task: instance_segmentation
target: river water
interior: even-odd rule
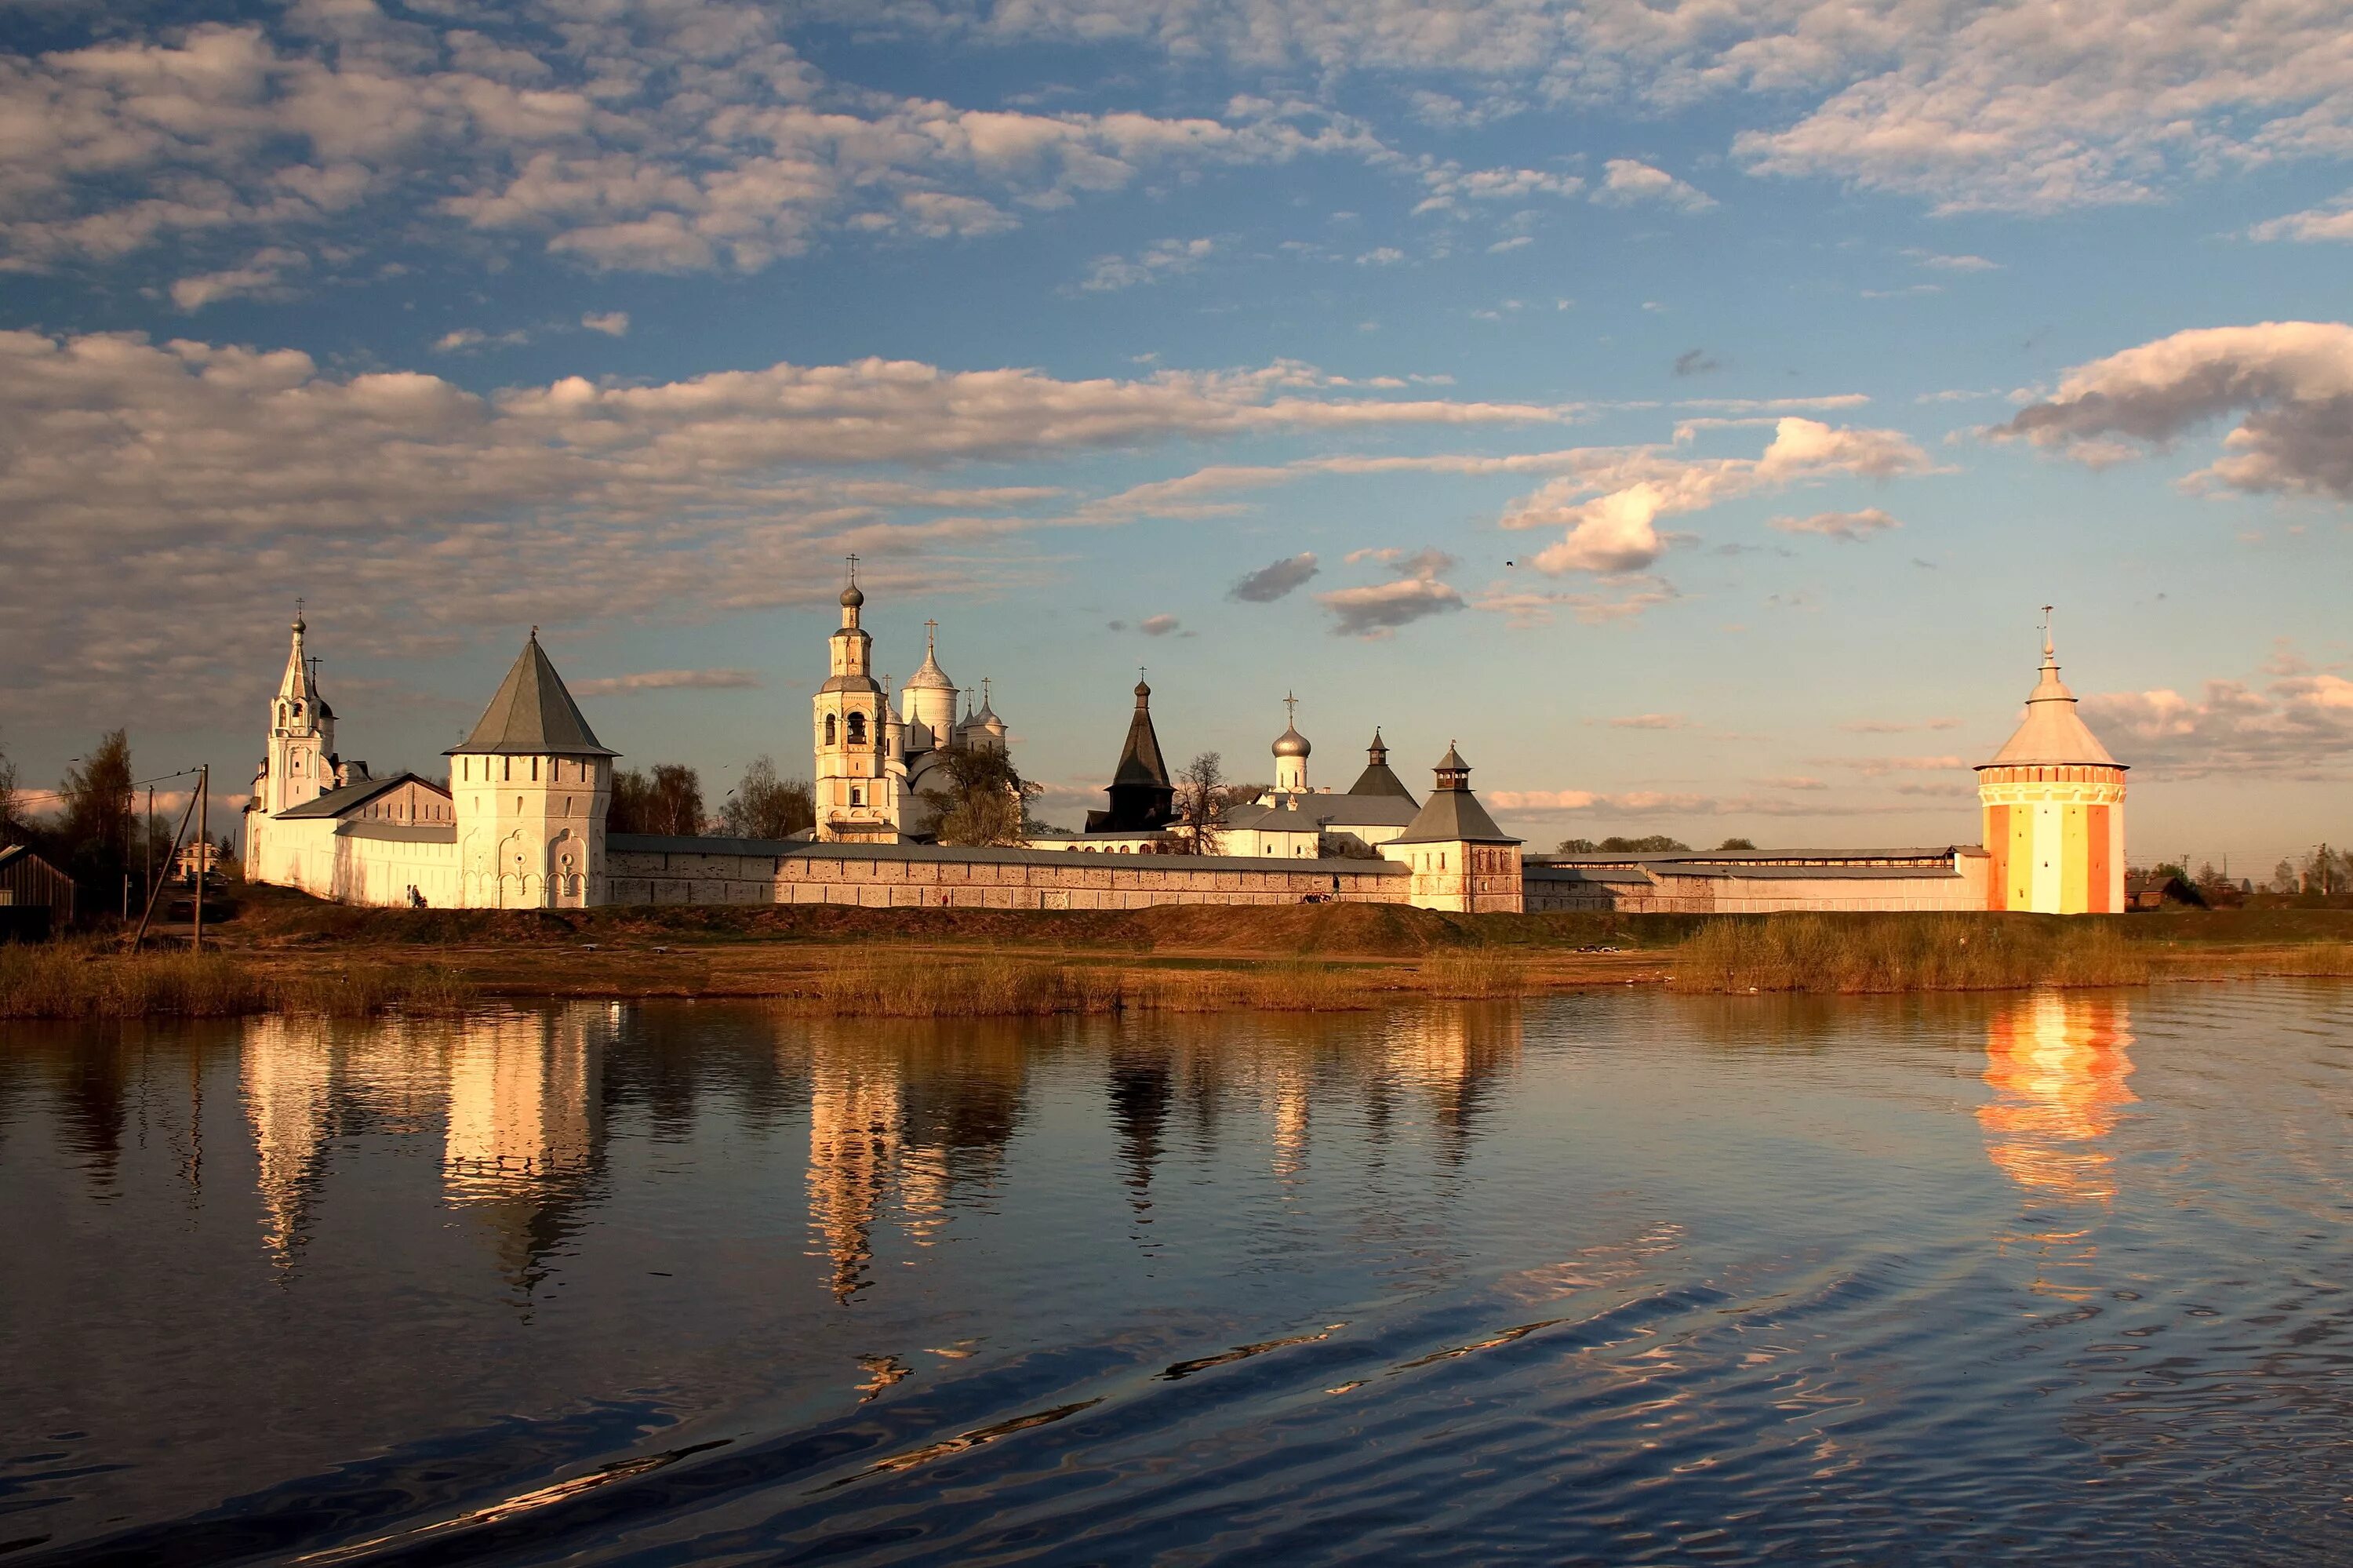
[[[751,1005],[581,1003],[452,1021],[6,1028],[0,1047],[0,1563],[719,1562],[1957,1562],[2033,1552],[2077,1563],[2305,1563],[2353,1552],[2353,986],[2273,981],[2119,992],[1863,1000],[1701,999],[1637,991],[1365,1014],[915,1024],[798,1018]]]

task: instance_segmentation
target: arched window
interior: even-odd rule
[[[854,807],[862,805],[862,789],[853,787],[850,790],[850,796],[849,804]]]
[[[538,781],[540,775],[540,759],[534,756],[532,759],[531,777],[533,781]]]
[[[835,715],[829,714],[825,716],[824,726],[824,744],[828,747],[837,744],[837,721]]]
[[[847,725],[848,743],[852,746],[862,746],[867,741],[865,717],[861,713],[852,712],[847,715]]]

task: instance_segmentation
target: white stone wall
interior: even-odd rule
[[[1984,855],[1963,854],[1952,863],[1959,875],[1924,873],[1917,877],[1843,877],[1829,867],[1818,877],[1680,876],[1662,867],[1645,884],[1574,882],[1531,876],[1525,882],[1525,907],[1529,912],[1610,911],[1625,913],[1748,914],[1788,912],[1959,911],[1985,909],[1989,863]]]
[[[611,853],[607,868],[611,901],[617,904],[831,904],[870,906],[1037,909],[1129,909],[1172,904],[1283,905],[1303,903],[1310,895],[1343,902],[1404,903],[1405,877],[1367,862],[1268,862],[1263,868],[1204,868],[1184,857],[1068,855],[1039,863],[835,856],[806,852],[785,856],[630,850]]]
[[[611,762],[606,758],[466,754],[452,758],[451,792],[457,819],[456,842],[461,881],[459,902],[470,907],[580,907],[609,901],[598,875],[604,856],[605,822],[610,798]]]
[[[343,831],[346,824],[326,818],[266,819],[258,814],[248,820],[245,872],[249,880],[294,887],[318,897],[358,905],[401,906],[410,904],[409,889],[414,886],[432,907],[454,907],[462,903],[455,842],[364,836]]]

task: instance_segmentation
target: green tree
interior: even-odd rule
[[[721,830],[730,836],[754,839],[779,840],[811,828],[815,821],[813,789],[809,780],[780,779],[771,758],[762,754],[746,766],[737,786],[721,808]]]
[[[60,787],[66,807],[59,834],[62,850],[76,879],[96,901],[92,907],[106,908],[132,862],[133,812],[132,803],[133,772],[126,732],[119,728],[105,735],[77,768],[69,768]]]
[[[2292,895],[2298,891],[2299,885],[2295,867],[2290,860],[2283,859],[2276,864],[2271,879],[2270,888],[2272,892],[2283,895]]]
[[[1753,841],[1746,837],[1728,837],[1717,846],[1718,852],[1755,852],[1757,847]]]
[[[1600,852],[1615,853],[1687,853],[1691,846],[1668,835],[1660,834],[1638,838],[1612,836],[1603,840],[1599,846]]]
[[[1599,846],[1590,839],[1578,837],[1562,840],[1559,843],[1556,853],[1563,854],[1588,854],[1599,852]]]
[[[973,847],[1015,847],[1027,841],[1029,821],[1029,806],[1042,787],[1021,779],[1007,753],[991,747],[965,747],[948,751],[941,770],[945,776],[945,787],[923,790],[923,799],[937,812],[936,837],[941,844]]]

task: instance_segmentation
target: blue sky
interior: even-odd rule
[[[0,577],[0,743],[37,788],[103,727],[127,723],[143,767],[207,758],[226,781],[248,776],[298,593],[348,757],[436,768],[535,622],[605,739],[637,762],[693,761],[718,791],[753,754],[799,768],[843,554],[861,555],[881,667],[903,677],[935,617],[949,673],[993,690],[1051,818],[1074,822],[1114,761],[1136,665],[1150,667],[1166,745],[1257,778],[1293,689],[1320,781],[1345,787],[1377,723],[1413,777],[1455,739],[1504,819],[1535,842],[1627,832],[1826,845],[1973,840],[1971,779],[2031,683],[2039,605],[2055,602],[2066,674],[2134,779],[2134,855],[2187,853],[2259,869],[2320,837],[2345,838],[2353,705],[2343,606],[2353,480],[2353,51],[2336,7],[2093,5],[1286,5],[1266,0],[807,6],[320,4],[273,9],[0,8],[0,487],[14,566]]]

